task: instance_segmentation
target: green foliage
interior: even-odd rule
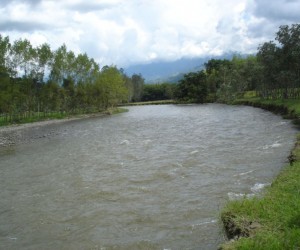
[[[192,72],[184,75],[184,77],[179,83],[175,92],[175,96],[179,101],[188,102],[202,103],[206,102],[208,96],[207,77],[206,73],[204,71],[200,71],[198,72]]]
[[[279,44],[279,46],[274,43],[273,41],[265,43],[259,47],[258,55],[258,59],[262,66],[264,74],[263,75],[263,82],[259,89],[263,98],[273,99],[280,98],[299,98],[300,76],[300,24],[294,24],[290,27],[286,25],[280,27],[275,38]]]
[[[257,97],[256,91],[245,91],[243,97],[243,98],[250,99],[248,98],[253,98]]]
[[[243,58],[236,55],[230,60],[226,60],[212,59],[205,63],[205,70],[198,72],[193,72],[186,74],[184,79],[179,83],[176,96],[179,101],[206,102],[211,102],[215,101],[224,102],[231,102],[237,98],[242,97],[245,91],[256,90],[258,84],[261,80],[261,67],[258,62],[256,56],[250,56]],[[198,77],[198,85],[192,81]]]
[[[106,109],[109,107],[117,106],[116,105],[121,102],[126,101],[127,97],[127,89],[126,89],[124,80],[121,73],[120,72],[116,67],[112,66],[113,67],[104,67],[97,77],[95,85],[99,92],[100,93],[97,105],[100,107],[102,106]]]
[[[132,101],[135,102],[141,101],[142,96],[143,92],[144,84],[145,82],[143,77],[139,74],[133,74],[132,77],[132,81],[131,79],[133,90]]]
[[[125,103],[122,105],[129,106],[133,106],[150,105],[162,105],[177,104],[177,102],[173,100],[152,100],[154,101],[149,101],[137,102]]]
[[[143,101],[149,101],[166,100],[170,100],[174,98],[174,92],[176,85],[174,84],[167,83],[164,83],[160,84],[148,84],[144,85],[143,91],[141,99]]]
[[[84,112],[91,112],[100,111],[114,107],[120,103],[140,99],[144,83],[144,78],[140,75],[133,75],[131,78],[124,74],[123,70],[119,70],[114,66],[104,66],[101,71],[99,65],[85,54],[80,54],[76,55],[73,51],[68,50],[65,43],[53,52],[48,44],[43,44],[37,47],[33,47],[29,41],[25,39],[20,39],[11,44],[8,37],[2,37],[0,34],[0,116],[4,117],[4,123],[9,123],[39,120],[42,117],[48,117],[48,114],[59,113],[76,114]]]
[[[279,99],[300,98],[300,24],[294,24],[290,26],[285,25],[280,27],[276,35],[277,44],[273,41],[267,42],[259,46],[257,55],[253,56],[243,57],[236,55],[230,60],[226,60],[212,59],[205,63],[206,82],[208,90],[209,101],[215,101],[231,103],[236,99],[242,97],[246,91],[256,91],[261,98],[268,99]],[[178,100],[185,101],[195,101],[196,97],[191,94],[200,92],[195,88],[195,84],[189,84],[188,75],[197,74],[197,72],[192,72],[187,74],[184,80],[179,83],[177,95]],[[198,99],[203,99],[202,93]]]

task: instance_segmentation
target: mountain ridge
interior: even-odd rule
[[[149,63],[132,65],[124,68],[125,73],[129,75],[137,74],[141,74],[145,80],[146,83],[154,83],[171,82],[175,83],[182,79],[184,74],[194,71],[198,71],[204,68],[204,63],[211,59],[231,59],[234,53],[229,53],[219,56],[194,57],[192,58],[181,58],[177,60],[173,61],[154,61]]]

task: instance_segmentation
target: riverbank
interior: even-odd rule
[[[39,112],[33,112],[24,114],[22,113],[10,114],[12,115],[6,114],[0,114],[0,127],[7,126],[25,124],[31,123],[42,122],[52,120],[60,120],[67,119],[80,118],[84,118],[87,116],[93,116],[109,114],[121,113],[126,111],[126,109],[125,109],[114,107],[115,108],[110,108],[105,110],[99,111],[92,111],[86,112],[88,111],[82,111],[77,113],[57,112],[51,112],[47,113]]]
[[[219,248],[226,250],[237,249],[300,249],[300,136],[298,136],[293,150],[288,158],[289,162],[282,170],[270,187],[266,188],[262,197],[255,197],[251,199],[245,198],[241,200],[228,202],[221,212],[221,217],[227,237],[230,240]],[[270,100],[248,99],[236,101],[236,104],[250,105],[268,110],[294,120],[298,125],[300,114],[300,100],[278,100],[274,101]]]
[[[159,100],[157,101],[152,101],[138,102],[134,102],[122,104],[121,106],[132,106],[149,105],[163,105],[172,104],[176,104],[176,101],[172,100]]]
[[[13,124],[4,126],[0,126],[0,147],[5,147],[24,142],[38,138],[44,137],[48,137],[55,133],[55,131],[48,133],[44,134],[39,131],[39,133],[24,137],[22,133],[23,130],[31,129],[40,130],[40,128],[47,126],[64,123],[83,119],[97,117],[102,117],[116,114],[121,113],[129,111],[124,108],[114,108],[116,109],[111,109],[101,112],[76,115],[71,115],[64,118],[58,119],[47,119],[33,122],[29,123]]]

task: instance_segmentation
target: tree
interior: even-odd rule
[[[74,62],[74,74],[73,72],[74,77],[74,81],[78,84],[83,84],[92,83],[95,79],[96,76],[99,71],[99,67],[97,63],[92,59],[89,59],[89,58],[86,53],[82,54],[79,54],[76,58]]]
[[[133,94],[132,101],[135,102],[141,101],[143,89],[145,81],[141,74],[133,74],[131,78],[132,79],[133,89]]]
[[[294,24],[291,26],[285,25],[280,27],[276,35],[277,44],[272,41],[265,43],[258,48],[257,56],[259,63],[261,63],[263,71],[263,83],[260,87],[260,92],[263,98],[294,98],[299,97],[300,77],[300,24]]]
[[[279,55],[277,45],[272,41],[269,42],[263,44],[263,45],[259,46],[257,55],[258,59],[258,60],[261,64],[263,68],[264,73],[263,76],[263,85],[259,87],[261,87],[260,91],[262,95],[262,97],[266,97],[268,98],[273,95],[272,94],[272,90],[277,88],[278,90],[280,87],[277,81],[277,76],[280,69],[279,62]]]
[[[160,83],[162,84],[156,83],[158,84],[148,84],[144,85],[142,96],[142,101],[146,101],[165,100],[169,100],[173,99],[174,95],[174,90],[176,86],[175,84],[167,83]]]
[[[56,82],[61,85],[63,84],[63,81],[66,77],[67,79],[67,67],[68,69],[67,62],[67,48],[65,44],[64,44],[55,51],[53,57],[53,61],[51,70],[50,75],[50,79]]]
[[[4,37],[0,34],[0,74],[7,74],[12,73],[11,70],[9,63],[9,56],[11,48],[11,43],[10,45],[9,37],[8,36]]]
[[[200,103],[204,103],[207,99],[208,95],[207,78],[205,71],[201,70],[203,71],[196,72],[192,72],[184,75],[184,77],[179,83],[177,87],[177,89],[175,93],[175,97],[181,101],[190,102]]]
[[[37,52],[38,68],[37,75],[38,81],[43,82],[45,77],[45,72],[50,71],[51,63],[52,65],[53,54],[51,50],[50,45],[46,43],[45,43],[37,47]]]
[[[58,111],[61,109],[62,105],[62,101],[60,93],[61,90],[59,85],[55,82],[51,81],[48,81],[43,87],[41,91],[41,109],[45,112],[54,111]]]
[[[208,61],[208,62],[204,64],[207,75],[207,83],[209,92],[212,100],[216,100],[217,99],[220,92],[221,87],[228,86],[231,84],[231,80],[230,73],[232,65],[231,61],[230,61],[226,59],[220,60],[222,59],[212,59]]]
[[[14,70],[14,72],[19,73],[20,76],[23,72],[25,78],[33,74],[34,74],[35,69],[36,65],[36,51],[32,46],[29,40],[25,39],[24,40],[20,39],[15,41],[11,49],[12,62],[12,66]]]
[[[45,43],[34,48],[27,39],[18,39],[11,45],[8,37],[4,37],[0,34],[0,113],[4,113],[11,117],[10,121],[14,121],[20,117],[27,117],[34,114],[42,112],[46,113],[54,111],[69,112],[80,112],[101,110],[113,107],[124,101],[131,101],[133,97],[140,98],[144,80],[141,75],[134,75],[133,78],[127,76],[122,69],[119,69],[115,66],[104,66],[101,71],[99,66],[94,59],[88,57],[86,53],[77,55],[72,51],[67,50],[65,43],[55,51],[52,51],[49,45]]]
[[[119,103],[127,100],[127,89],[126,89],[123,77],[119,70],[114,66],[110,67],[106,66],[104,67],[103,67],[96,80],[96,86],[98,97],[98,107],[102,107],[105,109],[116,106]]]
[[[294,24],[289,27],[288,25],[280,26],[279,30],[275,39],[279,42],[280,46],[278,50],[279,56],[280,71],[278,79],[281,83],[281,87],[284,88],[284,98],[295,97],[297,90],[300,86],[300,24]]]

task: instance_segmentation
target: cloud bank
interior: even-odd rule
[[[100,65],[113,64],[123,67],[133,64],[162,60],[171,61],[186,57],[216,56],[231,51],[243,53],[252,53],[256,52],[258,45],[273,38],[280,25],[299,23],[300,4],[299,0],[275,0],[271,2],[266,0],[201,0],[171,0],[91,0],[87,1],[79,0],[2,0],[0,4],[0,31],[2,35],[7,35],[13,40],[21,38],[28,38],[34,46],[45,42],[50,44],[52,49],[56,49],[64,43],[76,53],[86,53],[98,61]]]

